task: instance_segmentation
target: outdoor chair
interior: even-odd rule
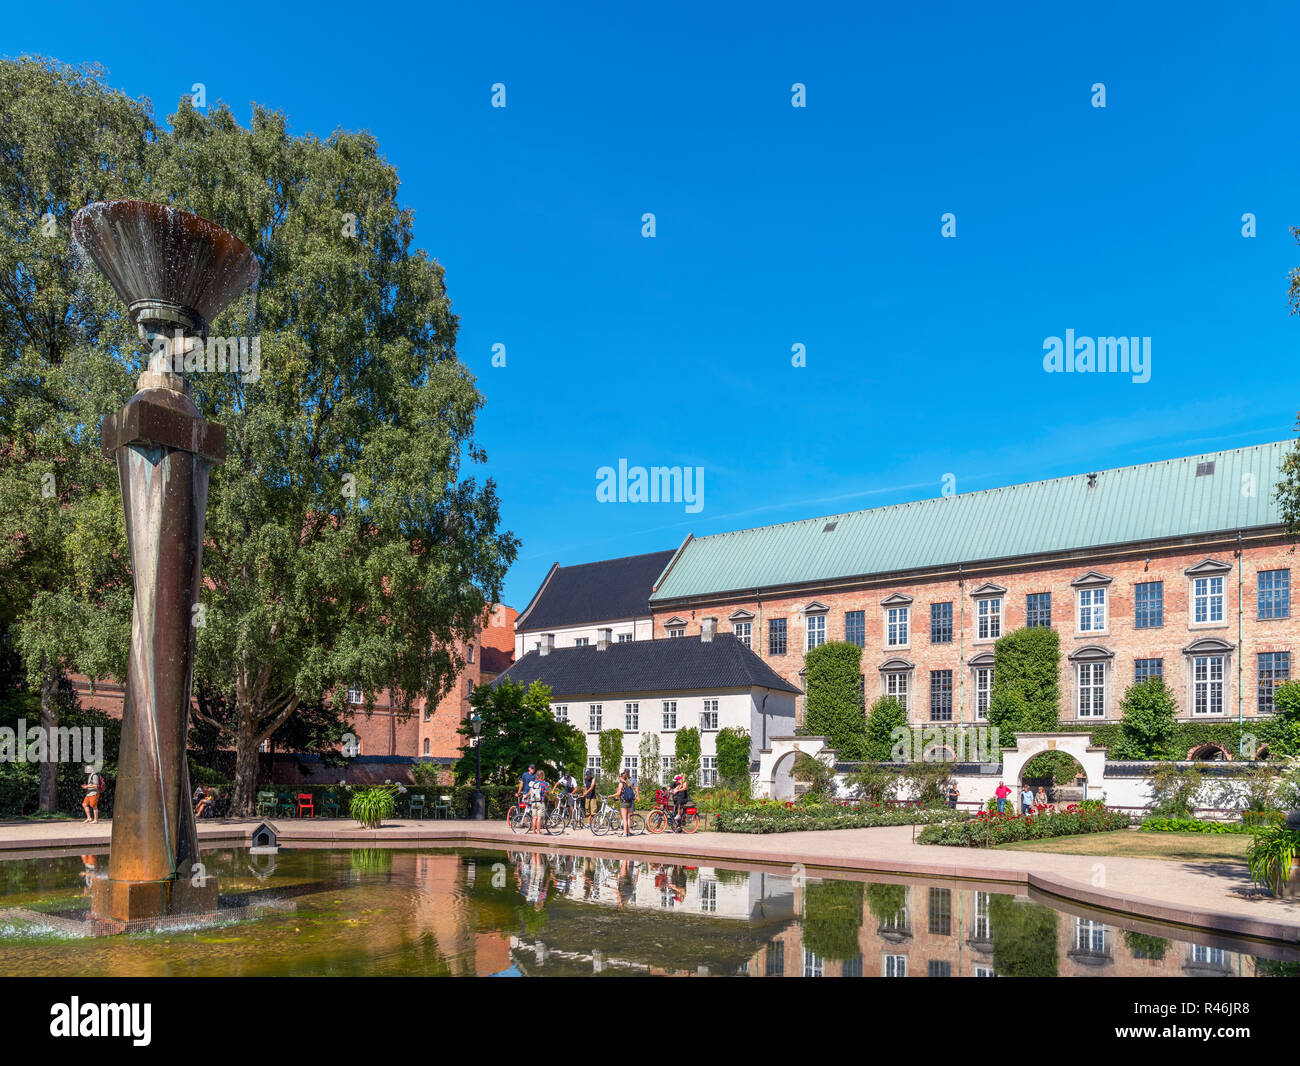
[[[297,815],[299,818],[307,816],[315,819],[314,799],[312,793],[300,793],[297,797]]]
[[[450,795],[440,795],[434,808],[433,815],[434,818],[450,818],[451,814],[451,799]]]
[[[340,805],[338,799],[332,794],[327,794],[322,799],[322,817],[340,817]]]
[[[260,816],[272,816],[276,811],[277,798],[275,792],[271,791],[260,791],[257,796],[256,813]]]
[[[424,816],[426,800],[423,794],[412,794],[408,800],[408,811],[409,817],[413,819]]]
[[[297,809],[296,801],[293,794],[289,792],[283,792],[278,794],[277,801],[277,809],[279,813],[287,817],[294,817]]]

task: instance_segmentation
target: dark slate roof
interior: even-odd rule
[[[554,566],[533,600],[516,622],[516,631],[531,631],[592,623],[600,621],[650,617],[649,597],[655,582],[674,555],[676,550],[658,552],[564,567]]]
[[[800,692],[731,634],[719,634],[706,643],[697,636],[614,643],[602,651],[595,645],[554,649],[548,656],[532,650],[493,682],[494,686],[507,680],[527,686],[536,679],[551,687],[555,697],[709,690],[746,690],[754,686],[796,694]]]

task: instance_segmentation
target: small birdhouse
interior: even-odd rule
[[[252,838],[251,854],[275,854],[278,850],[278,840],[276,832],[268,823],[262,821],[253,831]]]

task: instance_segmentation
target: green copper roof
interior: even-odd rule
[[[658,581],[650,602],[928,568],[1278,525],[1281,517],[1273,494],[1290,442],[1283,441],[884,507],[698,538],[688,542]],[[1197,473],[1208,463],[1213,463],[1212,473]]]

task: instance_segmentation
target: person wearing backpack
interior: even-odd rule
[[[100,797],[105,789],[105,780],[92,765],[85,765],[87,779],[83,786],[84,797],[82,805],[86,823],[98,822]]]
[[[631,815],[639,795],[639,787],[630,781],[630,774],[628,770],[624,770],[619,774],[618,785],[615,791],[609,798],[619,798],[623,830],[623,836],[630,836]]]
[[[544,772],[539,769],[529,784],[526,799],[530,806],[531,820],[531,832],[540,834],[546,809],[545,800],[548,788]]]

